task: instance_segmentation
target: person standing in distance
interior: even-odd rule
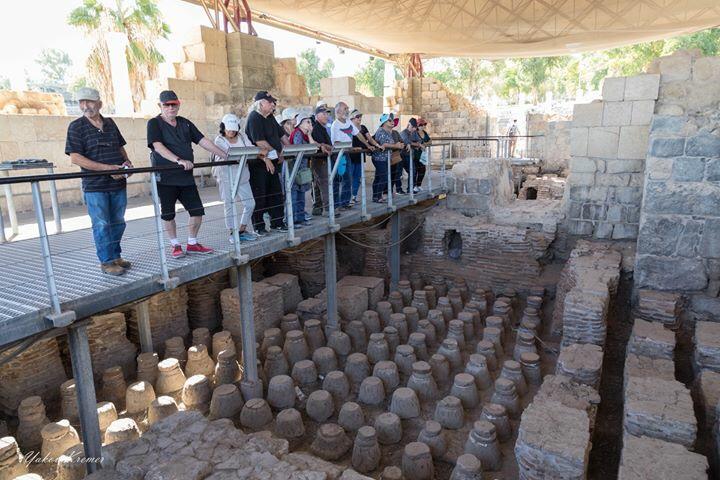
[[[227,153],[218,147],[209,139],[203,135],[191,121],[178,115],[180,102],[174,90],[161,91],[159,98],[160,114],[147,122],[147,140],[153,166],[181,165],[184,169],[173,169],[156,173],[158,193],[160,198],[162,219],[171,243],[171,254],[173,258],[178,258],[190,253],[205,254],[213,253],[213,249],[202,245],[196,240],[205,211],[193,176],[194,158],[192,144],[194,143],[223,160],[227,160]],[[189,231],[185,252],[177,238],[177,229],[175,219],[175,205],[178,200],[187,211],[190,217],[188,225]]]

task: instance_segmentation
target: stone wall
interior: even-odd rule
[[[575,105],[572,123],[570,173],[567,186],[566,206],[569,233],[581,235],[591,235],[596,238],[631,239],[637,238],[643,185],[643,175],[650,121],[658,94],[660,76],[656,74],[646,74],[630,77],[606,78],[603,85],[603,101]]]
[[[542,171],[562,174],[566,174],[568,169],[570,157],[570,136],[572,121],[544,114],[529,114],[527,120],[527,135],[543,135],[542,139],[535,140],[542,143]]]
[[[382,97],[368,97],[357,92],[355,80],[353,77],[334,77],[321,79],[321,94],[322,100],[332,107],[339,102],[344,102],[349,106],[350,110],[357,109],[366,114],[381,114],[383,110]],[[375,129],[370,125],[367,125],[367,121],[364,117],[364,122],[374,134]]]
[[[660,74],[660,94],[651,126],[649,150],[646,163],[644,194],[637,249],[635,276],[635,287],[662,290],[708,290],[713,295],[717,295],[720,285],[720,164],[720,57],[701,57],[691,52],[679,52],[674,55],[658,59],[650,68]]]
[[[453,165],[447,180],[449,194],[446,207],[471,215],[489,214],[494,206],[506,204],[513,200],[513,175],[508,159],[480,158],[465,158],[460,162]]]
[[[275,80],[274,59],[274,45],[272,41],[239,32],[224,34],[227,39],[227,59],[229,71],[229,80],[232,100],[236,102],[249,102],[258,90],[270,90]]]

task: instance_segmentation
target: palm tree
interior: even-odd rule
[[[111,0],[112,2],[97,0],[83,0],[83,4],[70,12],[68,24],[83,29],[94,44],[87,60],[89,83],[95,85],[100,91],[109,107],[113,107],[113,92],[106,35],[110,32],[119,32],[127,35],[128,45],[126,53],[134,106],[137,111],[141,101],[145,95],[145,81],[157,77],[157,67],[165,59],[155,47],[155,42],[160,38],[167,38],[170,30],[167,24],[162,21],[162,15],[155,0]]]

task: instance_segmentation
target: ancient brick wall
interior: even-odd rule
[[[645,171],[644,195],[637,249],[635,276],[635,287],[663,290],[707,290],[715,296],[720,288],[720,163],[720,117],[717,112],[720,101],[720,57],[702,57],[690,52],[678,52],[673,55],[659,59],[650,68],[660,74],[660,94],[650,129],[650,141]]]
[[[527,120],[527,135],[542,135],[544,138],[536,140],[541,143],[542,172],[566,173],[568,169],[570,157],[570,136],[572,121],[563,118],[559,118],[545,114],[529,114]]]
[[[660,77],[656,74],[645,74],[631,77],[606,78],[603,85],[603,100],[585,104],[576,104],[574,109],[571,136],[570,172],[567,185],[568,190],[566,205],[569,233],[581,235],[591,235],[596,238],[631,239],[637,238],[642,195],[643,177],[649,126],[658,92]]]

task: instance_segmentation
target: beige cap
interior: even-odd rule
[[[76,93],[76,100],[79,101],[83,100],[98,101],[100,100],[100,96],[99,91],[93,88],[88,87],[84,87],[79,89]]]

